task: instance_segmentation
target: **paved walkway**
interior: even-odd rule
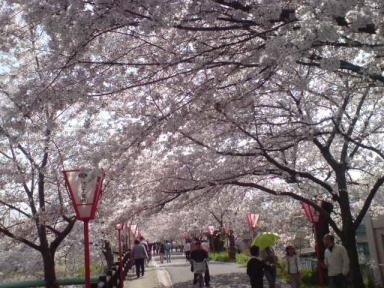
[[[130,270],[124,282],[124,288],[160,288],[165,287],[160,284],[160,283],[157,276],[158,272],[156,267],[155,267],[152,262],[148,267],[146,267],[144,276],[139,278],[136,278],[136,274],[131,271]]]
[[[192,274],[189,267],[184,258],[175,256],[171,263],[159,263],[156,256],[146,269],[144,277],[136,278],[136,276],[131,270],[129,273],[127,278],[124,283],[124,288],[192,288]],[[233,263],[210,262],[211,280],[211,288],[250,288],[249,279],[245,272],[245,268]],[[284,284],[280,284],[275,287],[282,288],[290,287]],[[267,283],[264,283],[264,287],[268,287]]]

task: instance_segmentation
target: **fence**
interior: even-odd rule
[[[99,277],[95,277],[91,278],[91,288],[115,288],[119,287],[120,274],[119,273],[119,263],[115,263],[112,267],[106,271],[104,275],[100,275]],[[20,281],[0,283],[0,288],[22,288],[41,287],[45,287],[46,285],[44,280],[27,280],[25,281]],[[60,286],[79,285],[85,285],[85,278],[68,278],[66,279],[58,279],[57,282]],[[123,267],[124,279],[132,265],[131,257],[129,252],[124,254],[123,261]]]

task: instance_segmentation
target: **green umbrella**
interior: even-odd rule
[[[277,233],[271,232],[262,232],[256,236],[252,243],[252,245],[257,246],[261,249],[263,250],[268,247],[275,245],[278,239],[279,239],[279,235]]]

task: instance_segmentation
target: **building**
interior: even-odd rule
[[[359,261],[361,264],[365,264],[369,266],[373,273],[374,278],[375,286],[382,286],[384,283],[384,215],[373,218],[371,216],[367,215],[364,219],[362,224],[357,228],[356,233],[357,247],[359,255]]]

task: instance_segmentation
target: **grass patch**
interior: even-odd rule
[[[90,271],[91,277],[93,276],[97,276],[101,275],[103,271],[102,266],[98,263],[91,263],[90,266]],[[78,271],[76,274],[77,277],[81,278],[85,277],[85,268],[86,267],[82,266],[80,267],[79,267]]]
[[[223,251],[221,252],[209,252],[209,259],[214,261],[229,262],[234,262],[229,259],[228,253],[227,251]],[[245,254],[241,253],[236,253],[236,258],[235,262],[241,265],[246,265],[249,256]]]
[[[236,256],[236,263],[243,265],[246,265],[248,261],[249,257],[249,256],[243,253],[237,253]]]
[[[228,253],[225,251],[221,251],[223,252],[209,252],[209,259],[214,261],[229,262],[230,262],[229,259]]]

